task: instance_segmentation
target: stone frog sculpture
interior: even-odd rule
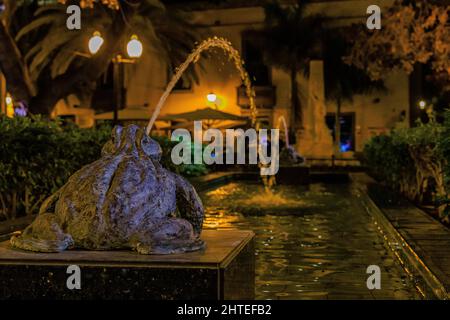
[[[167,254],[194,251],[204,248],[205,244],[199,237],[202,229],[204,214],[202,203],[193,186],[180,176],[165,169],[160,163],[162,151],[158,143],[145,134],[144,130],[133,124],[123,128],[119,126],[114,128],[111,140],[104,145],[100,159],[84,167],[71,176],[66,184],[42,204],[38,216],[31,225],[27,227],[21,235],[12,237],[10,241],[13,247],[39,252],[58,252],[73,248],[94,250],[133,249],[142,254]]]

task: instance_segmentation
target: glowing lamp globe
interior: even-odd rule
[[[133,35],[127,45],[127,52],[130,58],[138,58],[142,56],[143,52],[143,46],[136,35]]]
[[[13,104],[13,100],[11,96],[8,94],[7,95],[5,99],[6,105],[10,105]]]
[[[95,32],[89,41],[88,45],[90,53],[93,55],[94,55],[99,51],[102,46],[104,42],[104,40],[101,36],[100,32]]]
[[[424,109],[426,106],[426,102],[423,100],[422,99],[419,103],[419,105],[420,109]]]
[[[215,103],[217,100],[217,95],[213,93],[211,93],[207,95],[207,100],[212,103]]]

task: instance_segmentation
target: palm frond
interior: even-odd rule
[[[22,37],[35,30],[43,26],[48,25],[53,25],[56,23],[63,23],[65,24],[67,17],[64,16],[60,14],[50,14],[48,15],[42,16],[34,20],[24,27],[19,31],[15,38],[16,41],[20,41]]]
[[[40,84],[44,85],[53,79],[58,82],[58,87],[64,87],[63,81],[67,82],[66,88],[55,90],[63,94],[77,90],[88,83],[93,83],[106,69],[112,58],[121,50],[125,50],[126,39],[133,33],[137,33],[139,37],[146,47],[145,51],[153,51],[162,59],[169,69],[173,69],[185,59],[199,40],[194,30],[195,26],[190,24],[186,15],[173,9],[167,10],[162,1],[156,0],[144,0],[134,3],[123,1],[119,10],[112,10],[99,3],[95,3],[93,8],[83,8],[82,31],[69,31],[66,27],[66,6],[57,4],[51,5],[45,5],[34,9],[32,21],[22,26],[16,35],[16,40],[23,43],[23,53],[33,79]],[[98,54],[90,59],[80,57],[77,53],[85,53],[87,49],[87,44],[94,31],[100,31],[104,37],[106,44]],[[190,68],[186,76],[198,82],[198,76],[194,68]]]

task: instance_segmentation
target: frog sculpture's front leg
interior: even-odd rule
[[[63,232],[61,228],[61,221],[58,221],[58,217],[54,214],[56,202],[58,201],[61,193],[61,189],[45,200],[40,209],[39,213],[33,223],[25,229],[23,233],[19,237],[13,236],[10,241],[13,246],[21,249],[38,252],[58,252],[63,251],[74,245],[74,241],[70,235]]]
[[[187,180],[180,176],[176,174],[172,174],[176,185],[176,200],[178,209],[182,218],[188,221],[193,227],[195,237],[199,236],[202,230],[204,215],[204,210],[202,202],[195,189]]]
[[[196,251],[205,247],[205,243],[200,239],[200,235],[202,228],[204,213],[203,205],[197,193],[192,185],[182,177],[172,173],[170,173],[171,182],[175,184],[176,202],[180,217],[168,218],[163,221],[149,233],[142,236],[135,247],[136,251],[142,254],[169,254]]]

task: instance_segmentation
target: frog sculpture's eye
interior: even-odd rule
[[[115,126],[113,130],[111,140],[108,141],[104,146],[102,150],[102,156],[114,154],[119,148],[122,141],[123,126]]]
[[[113,130],[112,137],[112,141],[116,149],[118,149],[121,143],[122,137],[123,127],[121,126],[115,126]]]

